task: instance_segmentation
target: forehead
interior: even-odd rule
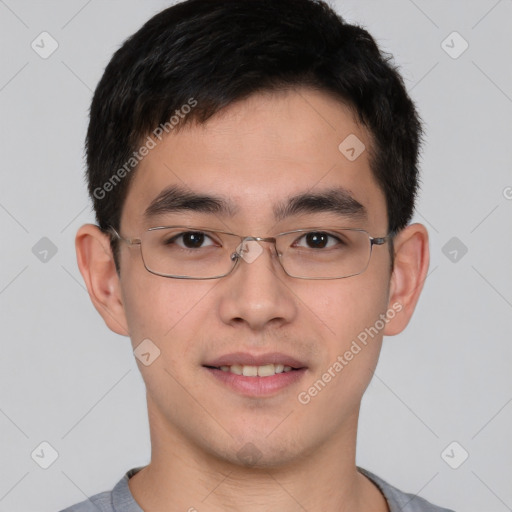
[[[143,227],[144,213],[164,189],[174,186],[202,195],[212,195],[226,199],[236,220],[236,225],[267,227],[275,223],[276,212],[281,211],[287,198],[310,192],[343,188],[368,211],[367,227],[387,228],[385,199],[374,179],[369,166],[370,139],[368,134],[357,122],[351,109],[324,93],[303,88],[292,91],[256,94],[245,100],[232,104],[202,124],[190,123],[164,137],[139,164],[131,183],[123,209],[121,225],[133,229]]]

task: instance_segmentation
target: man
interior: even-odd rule
[[[146,387],[152,449],[150,465],[130,469],[113,489],[65,510],[122,512],[227,511],[319,511],[354,512],[443,511],[419,497],[402,492],[354,463],[359,406],[378,361],[383,335],[393,336],[406,328],[416,306],[429,267],[428,234],[423,224],[410,224],[418,185],[417,161],[422,134],[420,120],[398,73],[365,30],[346,23],[323,2],[312,0],[190,0],[171,7],[152,18],[118,50],[107,67],[93,97],[87,141],[87,179],[99,226],[83,225],[76,236],[78,264],[95,307],[113,332],[130,337]]]

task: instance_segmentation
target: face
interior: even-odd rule
[[[364,273],[344,279],[304,280],[286,276],[270,243],[261,242],[262,253],[252,262],[241,260],[230,276],[211,280],[171,279],[149,273],[144,267],[139,247],[121,244],[121,292],[125,318],[134,349],[147,338],[161,353],[149,366],[137,362],[147,387],[148,407],[154,445],[165,451],[165,441],[174,440],[219,460],[237,463],[251,459],[265,466],[285,464],[340,440],[354,429],[361,399],[377,363],[383,331],[367,338],[366,345],[357,340],[361,333],[373,326],[389,308],[390,258],[387,245],[374,246],[370,262]],[[368,150],[355,159],[348,159],[337,146],[352,133],[369,149],[371,141],[346,106],[322,93],[301,89],[294,92],[255,95],[226,109],[201,126],[191,124],[163,139],[139,164],[124,205],[120,229],[122,237],[137,237],[150,227],[176,225],[199,226],[244,235],[267,237],[295,229],[325,226],[363,228],[376,238],[388,234],[385,198],[370,173]],[[342,186],[367,212],[366,218],[322,207],[275,218],[276,205],[285,205],[294,195],[322,193]],[[143,215],[148,206],[163,190],[176,185],[192,193],[211,196],[230,202],[231,211],[163,211],[148,219]],[[228,366],[235,363],[290,363],[291,358],[298,369],[271,376],[240,376],[207,366]]]

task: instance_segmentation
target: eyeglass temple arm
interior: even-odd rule
[[[390,231],[389,234],[383,237],[370,237],[371,244],[374,245],[382,245],[394,237],[397,233],[396,231]]]
[[[129,244],[130,245],[140,244],[141,240],[138,238],[125,238],[120,235],[112,226],[110,226],[105,230],[108,232],[118,239],[123,241]]]

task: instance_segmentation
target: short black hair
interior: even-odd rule
[[[413,214],[419,179],[418,159],[423,131],[421,121],[391,55],[381,51],[372,37],[363,27],[348,23],[322,0],[188,0],[167,8],[150,19],[115,52],[95,91],[90,110],[90,121],[86,138],[87,182],[99,227],[106,232],[110,226],[119,231],[122,208],[140,156],[138,150],[172,129],[177,130],[189,122],[203,123],[226,106],[259,92],[285,90],[305,86],[330,94],[353,109],[360,123],[366,127],[372,141],[369,151],[372,174],[385,195],[388,217],[388,232],[396,233],[408,225]],[[117,239],[110,237],[117,271],[120,272]],[[179,115],[178,124],[169,120]],[[391,242],[390,250],[393,269],[393,250]]]

